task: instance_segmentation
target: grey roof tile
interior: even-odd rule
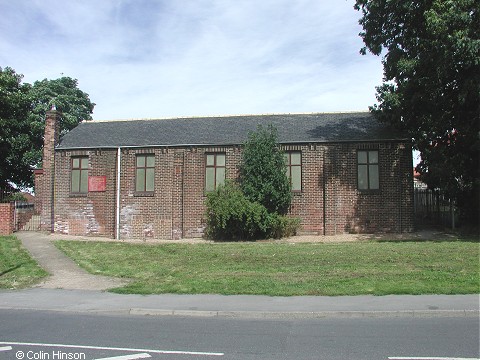
[[[402,140],[407,138],[384,124],[379,123],[370,113],[364,112],[356,113],[329,113],[260,115],[186,118],[147,120],[115,121],[96,122],[92,121],[82,123],[61,138],[57,149],[128,147],[169,146],[194,145],[230,145],[243,144],[246,140],[250,131],[255,131],[258,125],[266,126],[271,124],[278,129],[279,143],[304,143],[350,141],[395,140]]]

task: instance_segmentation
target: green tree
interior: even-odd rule
[[[240,182],[241,190],[250,201],[260,203],[270,212],[275,212],[281,214],[286,214],[289,208],[291,201],[291,188],[290,183],[286,175],[286,166],[283,153],[279,148],[277,142],[277,130],[271,125],[267,128],[259,126],[256,132],[251,132],[248,139],[244,145],[242,164],[240,168]]]
[[[4,70],[0,69],[0,149],[2,153],[0,160],[0,187],[5,187],[9,182],[21,187],[29,187],[33,186],[33,180],[31,168],[37,166],[41,162],[45,114],[54,104],[63,114],[60,128],[62,135],[75,127],[80,121],[92,119],[91,114],[95,105],[90,100],[88,94],[78,89],[77,80],[69,77],[63,77],[58,79],[37,81],[32,85],[26,83],[22,84],[23,75],[17,73],[7,66]]]
[[[8,67],[4,69],[0,68],[0,176],[0,189],[8,188],[8,183],[10,182],[21,185],[27,185],[28,181],[24,180],[31,178],[31,172],[28,161],[28,154],[31,148],[32,134],[28,121],[28,114],[30,110],[30,101],[29,94],[32,87],[28,84],[22,84],[22,75],[17,73],[12,69]]]
[[[356,0],[355,9],[362,12],[361,24],[364,30],[360,34],[366,46],[360,52],[365,55],[368,50],[375,55],[383,54],[384,80],[382,85],[377,87],[377,104],[369,108],[378,118],[408,132],[414,141],[414,147],[421,152],[422,159],[417,168],[430,187],[443,189],[456,201],[465,219],[475,222],[479,220],[480,128],[480,3],[476,0]]]
[[[51,80],[45,79],[41,81],[36,81],[31,88],[30,94],[32,101],[32,108],[30,114],[30,121],[43,123],[46,113],[54,104],[58,110],[62,112],[62,117],[60,127],[62,135],[78,125],[79,121],[92,119],[91,115],[93,111],[95,104],[90,101],[89,95],[78,88],[78,81],[69,77],[62,77],[57,79]]]

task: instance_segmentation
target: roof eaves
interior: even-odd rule
[[[243,143],[235,143],[209,143],[175,144],[156,144],[136,145],[132,145],[88,146],[55,147],[55,150],[83,150],[96,149],[141,148],[147,148],[152,147],[156,148],[167,147],[193,147],[224,146],[234,146],[243,145]],[[353,139],[343,140],[339,139],[325,140],[312,140],[290,141],[279,141],[280,144],[301,144],[324,143],[347,143],[388,142],[408,142],[412,140],[406,138],[389,138],[385,139]]]

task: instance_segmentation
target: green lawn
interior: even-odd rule
[[[419,294],[458,294],[479,293],[480,287],[479,270],[479,243],[460,241],[436,242],[376,242],[320,244],[254,243],[172,244],[151,245],[119,243],[60,241],[55,245],[91,273],[134,279],[129,285],[112,290],[118,293],[156,294],[165,293],[193,294],[197,293],[281,295],[286,296],[298,295]]]
[[[35,260],[32,259],[28,253],[22,246],[20,241],[14,236],[0,236],[0,289],[10,289],[25,288],[37,283],[43,278],[49,274],[37,265]]]

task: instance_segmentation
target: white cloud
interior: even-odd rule
[[[10,66],[24,75],[27,82],[66,75],[79,79],[79,85],[97,105],[94,112],[94,119],[132,118],[253,113],[307,112],[363,110],[375,102],[375,86],[381,83],[382,68],[379,58],[358,55],[362,43],[357,34],[361,30],[357,22],[360,15],[349,1],[330,3],[312,0],[255,0],[223,1],[204,0],[164,1],[142,0],[135,1],[91,0],[65,2],[58,0],[19,1],[0,0],[0,10],[4,14],[0,19],[0,66]]]

